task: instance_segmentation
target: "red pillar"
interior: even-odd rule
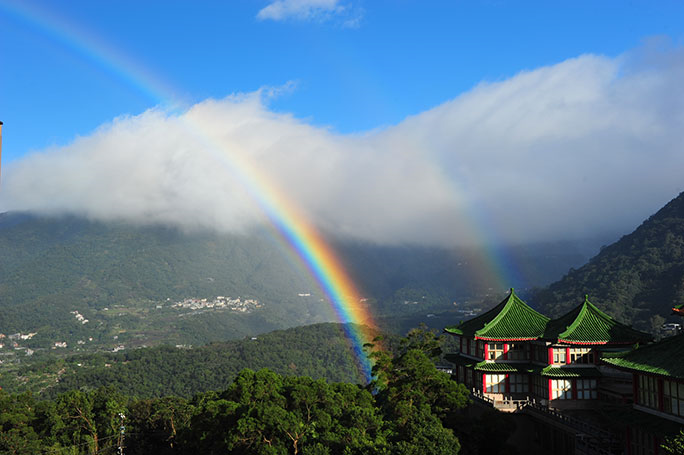
[[[508,355],[509,345],[508,343],[504,343],[503,348],[503,359],[506,360],[508,359]]]
[[[487,374],[482,374],[482,393],[486,393],[487,388],[486,375]]]
[[[488,360],[489,356],[489,344],[488,342],[484,342],[484,359],[487,360]]]
[[[510,395],[510,387],[509,374],[506,374],[505,377],[505,388],[506,394]]]
[[[548,363],[549,365],[553,364],[553,347],[549,347],[548,350]]]
[[[570,363],[570,348],[568,347],[566,347],[565,355],[566,359],[566,362],[565,362],[568,366]]]
[[[550,401],[552,398],[552,384],[551,379],[548,379],[548,400]]]

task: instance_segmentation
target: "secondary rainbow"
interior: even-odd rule
[[[248,192],[261,208],[279,235],[297,255],[314,278],[332,306],[338,320],[344,324],[346,336],[354,353],[362,378],[368,382],[371,378],[371,363],[364,349],[364,344],[372,341],[373,333],[376,326],[360,294],[332,249],[294,204],[246,158],[226,150],[197,124],[186,117],[181,112],[177,117],[187,129],[204,145],[203,149],[219,159]],[[177,106],[172,91],[149,71],[104,43],[96,36],[50,12],[26,5],[3,3],[0,8],[22,21],[36,28],[44,34],[135,87],[159,104],[166,106]]]

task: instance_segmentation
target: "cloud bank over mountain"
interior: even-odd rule
[[[204,101],[179,114],[153,109],[139,115],[120,117],[68,145],[35,153],[5,167],[0,194],[0,210],[28,210],[46,214],[73,213],[96,219],[171,224],[187,229],[205,228],[228,232],[245,232],[267,221],[258,199],[264,195],[263,181],[267,181],[320,229],[333,234],[382,243],[415,243],[441,245],[469,245],[487,241],[518,242],[571,238],[602,231],[627,231],[684,189],[684,94],[680,86],[684,76],[684,52],[680,49],[657,50],[646,47],[617,58],[587,55],[522,73],[505,80],[482,83],[458,97],[387,128],[347,136],[270,109],[260,92]]]

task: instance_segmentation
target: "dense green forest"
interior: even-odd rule
[[[581,302],[585,294],[589,294],[592,301],[617,319],[645,330],[652,330],[659,326],[671,312],[673,305],[684,303],[684,193],[682,193],[646,221],[632,233],[623,237],[618,241],[601,249],[600,253],[579,269],[571,271],[559,281],[540,291],[530,300],[549,316],[559,316]]]
[[[440,353],[439,340],[427,331],[412,331],[396,350],[383,350],[369,346],[376,363],[374,370],[375,380],[366,386],[355,384],[317,380],[304,376],[283,376],[269,370],[243,370],[225,389],[193,395],[191,399],[167,395],[162,398],[138,398],[104,387],[89,391],[73,390],[61,394],[50,400],[39,401],[29,393],[14,395],[0,390],[0,452],[16,454],[67,453],[75,455],[116,453],[121,446],[127,454],[389,454],[479,454],[512,453],[504,444],[512,426],[498,424],[506,417],[488,414],[474,420],[462,411],[468,404],[468,390],[434,367],[434,360]]]
[[[281,375],[302,375],[334,382],[363,383],[366,378],[361,378],[342,324],[322,323],[274,332],[252,338],[211,344],[191,349],[163,346],[111,353],[75,355],[60,359],[49,357],[41,361],[4,368],[0,373],[0,386],[7,391],[16,392],[29,391],[49,398],[71,389],[90,390],[106,386],[124,394],[147,398],[160,397],[167,395],[190,397],[196,393],[222,389],[228,385],[243,368],[257,369],[268,368]]]

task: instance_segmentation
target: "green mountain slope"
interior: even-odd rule
[[[623,237],[618,241],[602,249],[600,253],[579,269],[571,271],[559,281],[537,294],[534,299],[542,311],[552,316],[558,316],[581,302],[585,294],[589,294],[592,301],[618,319],[644,329],[652,329],[654,315],[667,316],[673,305],[684,302],[684,192],[643,223],[632,233]]]
[[[74,341],[92,338],[95,342],[132,332],[143,344],[162,335],[167,342],[197,343],[238,337],[308,322],[323,321],[330,318],[327,306],[314,297],[303,301],[297,294],[315,289],[315,285],[306,273],[265,236],[220,236],[214,233],[185,234],[176,230],[162,227],[138,227],[114,223],[106,225],[73,217],[46,219],[17,214],[2,214],[0,221],[0,333],[39,332],[31,341],[37,346],[57,340]],[[224,311],[194,312],[189,318],[169,308],[173,302],[193,297],[211,299],[219,296],[254,298],[264,303],[263,308],[250,314],[236,314]],[[72,311],[79,311],[90,323],[80,324]],[[153,312],[159,304],[164,304],[164,310]]]
[[[189,233],[161,226],[137,226],[115,222],[103,223],[72,216],[49,218],[17,213],[0,214],[0,335],[38,333],[29,340],[23,340],[19,346],[34,349],[67,345],[66,350],[112,349],[122,344],[127,348],[161,343],[194,345],[242,337],[293,326],[335,320],[335,315],[316,284],[297,258],[267,231],[242,236],[220,234],[213,232]],[[453,301],[476,300],[488,292],[492,284],[477,267],[483,263],[482,251],[447,249],[418,246],[383,246],[351,241],[336,241],[334,246],[346,268],[365,297],[369,297],[376,317],[394,327],[391,318],[414,318],[454,308]],[[570,266],[580,264],[588,257],[586,246],[562,242],[554,245],[529,245],[511,249],[515,263],[536,264],[522,272],[523,282],[509,284],[521,288],[549,283]],[[173,307],[174,303],[188,298],[213,299],[219,296],[257,300],[263,305],[257,310],[245,313],[204,309],[197,311]]]

